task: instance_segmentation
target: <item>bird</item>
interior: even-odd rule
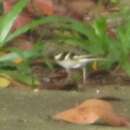
[[[81,54],[83,55],[76,55],[75,53],[71,52],[61,52],[54,56],[54,58],[57,64],[64,68],[68,74],[68,79],[72,78],[71,77],[71,69],[77,69],[81,68],[82,69],[83,79],[83,84],[86,83],[86,65],[91,62],[94,61],[102,60],[105,58],[93,57],[93,55]]]

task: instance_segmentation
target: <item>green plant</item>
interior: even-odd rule
[[[130,67],[129,69],[130,63],[129,59],[130,45],[130,27],[129,16],[128,16],[125,22],[125,25],[121,26],[118,26],[115,31],[116,31],[116,37],[114,38],[110,37],[108,33],[107,32],[107,19],[105,18],[100,18],[95,21],[90,25],[86,25],[85,23],[77,21],[71,19],[71,21],[69,18],[68,22],[62,24],[59,28],[63,30],[63,29],[71,32],[71,35],[61,35],[57,38],[60,39],[62,43],[63,42],[75,45],[77,45],[87,52],[94,55],[101,56],[105,57],[107,59],[106,62],[104,62],[102,67],[105,69],[109,69],[115,64],[117,64],[122,68],[130,75]]]
[[[31,83],[37,83],[37,81],[35,82],[34,79],[36,79],[35,76],[33,76],[30,68],[32,67],[30,65],[34,58],[41,57],[44,48],[44,44],[39,41],[39,43],[36,43],[36,46],[33,46],[33,49],[29,51],[24,51],[13,49],[9,49],[7,45],[14,39],[19,36],[25,33],[29,30],[31,30],[36,27],[43,24],[54,23],[55,23],[60,20],[60,21],[64,21],[62,19],[54,16],[55,17],[50,17],[38,19],[39,20],[34,20],[29,24],[25,25],[24,27],[19,29],[14,32],[11,32],[11,29],[17,17],[27,4],[28,2],[28,0],[21,0],[16,4],[8,14],[1,16],[0,21],[1,22],[0,27],[0,50],[2,54],[0,56],[0,72],[6,73],[13,76],[14,78],[26,83],[27,83],[30,85]],[[23,60],[22,63],[18,64],[19,65],[12,63],[16,60],[19,59],[19,58]],[[33,77],[33,82],[28,78],[32,79]],[[26,71],[26,70],[30,70],[31,71]],[[5,52],[8,51],[8,53]],[[29,82],[30,81],[32,82]]]
[[[93,24],[87,24],[83,22],[77,21],[71,18],[54,16],[39,18],[41,19],[34,20],[29,24],[28,24],[12,33],[11,28],[16,18],[29,1],[27,0],[23,0],[18,2],[11,12],[10,12],[6,15],[2,16],[0,20],[1,23],[0,28],[0,49],[1,51],[5,51],[8,44],[15,38],[25,33],[29,30],[33,30],[35,28],[40,25],[47,24],[51,24],[55,29],[59,31],[59,34],[53,39],[52,37],[52,40],[60,41],[64,43],[68,43],[83,49],[84,50],[88,53],[99,56],[104,56],[107,60],[103,63],[103,67],[106,69],[110,69],[113,64],[117,63],[129,74],[130,74],[130,70],[129,66],[130,64],[128,58],[129,58],[130,40],[129,36],[130,34],[130,26],[129,19],[126,23],[125,26],[119,26],[116,30],[116,38],[114,39],[109,36],[107,32],[107,23],[106,18],[100,18],[92,23]],[[31,77],[32,73],[31,67],[30,65],[33,59],[34,59],[41,56],[44,50],[44,44],[40,42],[34,46],[32,50],[23,52],[19,50],[10,49],[10,53],[6,54],[0,56],[0,71],[6,73],[7,73],[13,76],[17,79],[30,85],[31,84],[35,82],[35,80],[32,81],[31,79],[36,79],[35,76]],[[16,60],[18,58],[22,58],[23,62],[19,65],[12,64],[12,61]],[[66,35],[62,32],[66,31],[69,32],[69,35]],[[29,83],[25,81],[30,81]],[[36,82],[37,84],[37,79]]]
[[[31,83],[35,84],[34,85],[38,83],[37,79],[32,77],[34,77],[31,72],[30,63],[31,63],[32,59],[36,59],[35,58],[40,56],[43,50],[43,44],[39,43],[41,44],[38,43],[34,46],[32,50],[28,51],[24,51],[24,52],[20,50],[13,49],[9,49],[7,45],[8,45],[10,41],[14,39],[15,38],[14,36],[11,40],[10,38],[11,35],[17,34],[17,36],[19,36],[24,33],[22,33],[22,32],[18,34],[18,33],[10,31],[17,17],[22,11],[24,9],[28,2],[28,0],[21,0],[15,5],[9,13],[2,16],[1,15],[0,22],[0,49],[1,53],[0,58],[0,72],[5,73],[11,75],[16,79],[20,81],[29,84],[27,85],[32,85]],[[20,58],[22,60],[23,60],[21,64],[14,64],[14,61]],[[22,30],[20,29],[16,30],[18,31]],[[32,83],[32,78],[34,79]],[[8,51],[8,53],[5,52]],[[26,71],[29,70],[30,70],[30,71]],[[10,40],[8,40],[9,38]]]
[[[19,1],[9,13],[1,17],[0,22],[1,22],[0,27],[0,47],[3,47],[6,43],[6,39],[8,38],[8,34],[9,35],[14,22],[19,14],[20,14],[21,11],[22,13],[23,8],[27,5],[28,1],[29,0],[21,0],[23,1]]]
[[[109,4],[117,4],[121,1],[119,0],[97,0],[98,3]]]

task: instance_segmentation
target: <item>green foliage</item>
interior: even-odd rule
[[[12,51],[11,53],[4,55],[0,57],[0,72],[1,72],[5,73],[9,75],[15,79],[28,85],[34,87],[39,84],[39,82],[37,78],[33,73],[32,70],[32,65],[31,67],[32,61],[36,58],[41,57],[42,53],[43,53],[44,45],[44,44],[39,42],[35,45],[34,45],[32,50],[28,51],[24,51],[24,52],[20,50],[16,49],[18,50],[11,49]],[[14,62],[12,62],[19,58],[22,59],[22,62],[18,64],[14,64]]]
[[[11,28],[13,25],[13,24],[17,17],[26,5],[27,5],[28,1],[29,0],[21,0],[21,2],[20,0],[9,13],[5,15],[0,19],[0,24],[1,22],[0,27],[0,47],[2,47],[5,43],[6,45],[6,40],[10,32]]]
[[[110,69],[114,64],[118,64],[119,65],[130,75],[130,63],[129,59],[130,45],[130,23],[128,19],[126,21],[124,25],[122,26],[117,27],[116,32],[116,37],[114,38],[110,37],[107,31],[107,19],[105,18],[99,18],[90,25],[86,25],[85,23],[77,21],[70,19],[59,27],[60,29],[61,27],[67,30],[73,32],[77,32],[75,33],[71,33],[71,35],[60,35],[59,39],[62,41],[64,41],[66,43],[70,43],[76,45],[77,45],[88,52],[88,53],[99,56],[102,56],[106,58],[106,62],[104,63],[103,64],[105,69]]]
[[[118,46],[117,50],[118,48],[119,58],[119,62],[123,69],[125,69],[128,73],[129,75],[130,73],[130,66],[129,68],[130,64],[129,58],[130,56],[130,22],[129,22],[125,24],[124,24],[117,29],[117,42]]]
[[[29,24],[24,26],[24,27],[19,29],[14,32],[11,32],[11,29],[17,17],[21,12],[28,2],[28,0],[21,0],[15,5],[9,13],[2,16],[1,15],[0,22],[0,50],[2,53],[0,56],[0,71],[6,73],[7,68],[10,73],[8,73],[14,77],[14,78],[19,80],[30,85],[30,84],[34,83],[32,84],[38,83],[37,79],[36,78],[31,72],[32,71],[25,71],[27,70],[31,70],[31,61],[38,57],[41,57],[43,53],[44,45],[43,43],[36,43],[36,47],[35,45],[32,50],[28,51],[23,51],[14,49],[10,49],[8,53],[6,55],[7,46],[13,39],[19,36],[24,33],[25,33],[29,30],[31,30],[36,27],[40,25],[51,23],[55,23],[57,22],[59,18],[55,17],[50,17],[44,18],[44,17],[40,19],[32,21],[33,22]],[[20,58],[20,59],[24,60],[19,64],[14,64],[13,62]],[[34,80],[29,80],[29,79],[33,79]],[[61,20],[62,22],[62,19]]]
[[[107,60],[103,63],[103,67],[107,69],[112,67],[113,64],[118,63],[129,75],[130,73],[129,61],[130,43],[130,24],[129,20],[124,24],[126,25],[121,26],[116,29],[117,35],[114,39],[109,36],[107,32],[107,22],[106,18],[100,18],[95,21],[91,24],[87,24],[83,22],[77,21],[70,18],[64,17],[53,16],[40,18],[41,19],[34,20],[29,24],[28,24],[12,33],[11,28],[13,24],[17,17],[25,6],[27,5],[28,1],[29,0],[20,0],[8,14],[3,16],[0,20],[1,24],[0,25],[0,50],[3,52],[5,49],[7,44],[15,38],[25,33],[29,30],[33,30],[35,28],[40,25],[49,24],[51,24],[54,28],[60,32],[60,34],[56,35],[55,39],[51,39],[54,40],[60,41],[64,43],[74,44],[73,45],[83,49],[84,50],[88,53],[98,56],[105,57]],[[21,81],[28,84],[28,85],[37,84],[38,82],[36,77],[32,74],[31,65],[32,60],[36,58],[41,56],[44,50],[44,44],[40,42],[35,45],[32,50],[28,51],[23,51],[25,52],[18,50],[10,49],[10,53],[6,54],[0,56],[0,71],[2,71],[6,72],[7,67],[9,69],[8,73],[20,81]],[[11,63],[17,59],[17,58],[23,58],[23,62],[19,65]],[[69,32],[69,35],[65,35],[64,32],[65,31]]]
[[[31,70],[31,65],[30,67],[31,59],[33,59],[39,57],[43,52],[43,43],[37,44],[33,47],[33,49],[29,51],[25,51],[10,49],[10,52],[6,54],[7,47],[5,47],[9,41],[13,40],[16,37],[10,38],[13,35],[17,34],[17,36],[21,36],[19,35],[24,34],[20,31],[21,29],[16,30],[21,33],[13,32],[11,32],[11,29],[17,17],[21,12],[27,4],[29,0],[22,0],[18,2],[9,13],[2,16],[1,15],[0,24],[0,49],[1,53],[5,53],[0,56],[0,72],[7,73],[16,79],[25,83],[29,85],[36,85],[38,82],[36,78],[34,78],[34,76],[31,72],[26,70]],[[19,58],[20,58],[24,61],[20,64],[14,64],[13,62]],[[26,31],[23,32],[25,33],[26,32],[28,32]],[[8,40],[9,39],[11,40]]]
[[[111,4],[117,4],[121,1],[119,0],[97,0],[98,3],[108,4],[106,5]]]

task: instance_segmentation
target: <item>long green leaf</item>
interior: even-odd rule
[[[2,47],[5,43],[5,41],[9,33],[14,22],[19,14],[27,4],[28,2],[28,0],[20,0],[12,9],[7,15],[3,16],[2,20],[0,21],[1,23],[0,30],[1,28],[0,33],[0,47]]]
[[[80,22],[67,17],[66,17],[50,16],[49,17],[45,17],[40,19],[34,20],[29,24],[28,24],[21,28],[15,31],[14,33],[10,34],[6,40],[6,42],[8,42],[15,38],[16,37],[28,31],[29,30],[34,28],[40,25],[49,24],[53,24],[54,26],[57,22],[58,23],[60,27],[68,29],[73,30],[82,34],[87,35],[85,36],[89,35],[90,31],[90,29],[88,29],[88,26],[85,26],[87,25]]]
[[[2,56],[0,56],[0,63],[9,62],[15,61],[17,58],[27,59],[31,58],[35,58],[40,56],[42,51],[43,51],[44,47],[44,44],[38,43],[33,47],[33,49],[29,51],[28,51],[14,50],[16,51],[12,50],[13,51],[9,53]]]

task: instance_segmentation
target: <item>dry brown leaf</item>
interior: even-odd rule
[[[91,100],[86,100],[86,101],[80,104],[80,105],[70,109],[63,112],[57,113],[53,118],[57,120],[63,120],[67,122],[78,124],[91,124],[95,123],[99,119],[110,125],[117,126],[124,126],[128,127],[130,124],[128,118],[121,116],[117,114],[113,111],[112,105],[108,102],[103,100],[97,99],[89,99]]]
[[[0,73],[0,88],[4,88],[8,87],[11,83],[11,79],[10,76],[7,75],[3,73]]]
[[[95,71],[97,71],[98,70],[97,63],[95,60],[92,65],[92,69]]]
[[[19,57],[17,58],[12,62],[15,64],[19,64],[23,62],[23,58]]]

